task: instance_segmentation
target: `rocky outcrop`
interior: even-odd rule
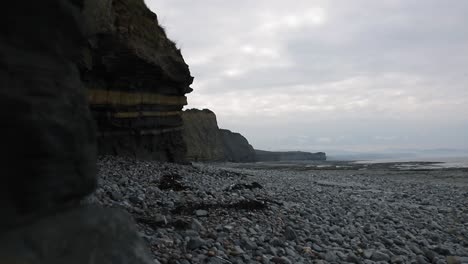
[[[90,27],[89,45],[82,51],[81,71],[84,84],[88,90],[88,95],[92,114],[97,122],[99,154],[106,154],[132,156],[167,161],[184,161],[186,149],[181,136],[182,123],[181,110],[188,103],[185,94],[191,91],[189,87],[193,80],[179,49],[167,37],[163,29],[158,24],[157,16],[148,9],[142,0],[85,0],[83,13]]]
[[[220,133],[215,114],[211,111],[207,109],[200,110],[196,109],[191,109],[183,112],[183,120],[184,124],[183,137],[187,145],[187,159],[193,161],[220,161],[225,160],[225,154],[223,142],[223,138]]]
[[[255,160],[255,154],[254,150],[245,137],[238,133],[234,133],[228,130],[223,129],[219,129],[217,122],[215,113],[207,109],[200,110],[196,109],[191,109],[183,112],[183,118],[184,124],[183,137],[187,147],[187,156],[190,161],[219,161],[242,162],[251,162]]]
[[[232,132],[225,129],[220,130],[223,139],[223,143],[225,154],[225,160],[232,162],[252,162],[256,160],[255,152],[253,147],[249,143],[245,137],[238,133]]]
[[[0,157],[2,184],[0,184],[0,207],[2,211],[0,219],[0,232],[73,203],[93,191],[95,186],[96,160],[94,127],[86,100],[85,92],[76,63],[80,56],[80,49],[86,42],[85,30],[78,6],[79,1],[52,0],[45,4],[40,1],[29,1],[25,9],[25,3],[10,0],[0,8],[0,91],[0,119],[2,120]]]
[[[323,161],[327,158],[325,153],[321,152],[314,153],[298,151],[280,152],[276,152],[259,150],[255,150],[256,157],[256,161],[292,161],[297,160],[295,161],[302,160],[318,160]]]
[[[122,264],[133,263],[154,263],[146,246],[141,240],[131,216],[125,212],[118,210],[93,206],[74,209],[58,214],[45,217],[36,222],[0,236],[0,257],[1,263],[31,263],[60,264],[67,263],[71,264],[96,263]]]
[[[128,125],[137,120],[121,118],[132,111],[124,112],[124,107],[133,107],[143,100],[136,95],[142,85],[134,78],[142,72],[149,76],[151,67],[146,68],[141,65],[154,65],[149,59],[150,55],[143,36],[139,37],[141,33],[128,33],[131,41],[124,42],[125,34],[109,33],[100,27],[98,21],[105,21],[114,16],[114,32],[124,32],[122,28],[140,27],[145,25],[132,21],[151,17],[144,7],[143,1],[50,0],[45,1],[6,1],[0,10],[0,115],[3,125],[0,131],[0,164],[2,168],[0,190],[0,263],[153,263],[148,250],[136,232],[133,221],[127,214],[101,208],[80,206],[81,200],[96,188],[96,141],[95,128],[89,108],[87,97],[91,100],[93,115],[97,118],[101,134],[111,127],[126,133],[129,127],[140,133],[139,126]],[[161,67],[160,72],[152,71],[153,78],[162,78],[159,91],[168,91],[164,96],[154,98],[166,103],[180,97],[175,90],[180,89],[179,94],[185,93],[191,78],[175,50],[161,48],[161,52],[155,58]],[[132,83],[134,97],[123,96],[127,85]],[[144,64],[134,56],[135,51],[150,62]],[[162,47],[171,46],[160,34]],[[100,111],[98,105],[108,104],[108,111]],[[168,151],[164,156],[175,158],[176,154]],[[108,117],[101,120],[98,112]],[[181,122],[180,118],[170,122]],[[134,72],[126,75],[125,70]],[[180,76],[180,83],[174,80]],[[155,29],[147,27],[144,31]],[[168,55],[164,56],[163,49]]]

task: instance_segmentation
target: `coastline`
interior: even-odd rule
[[[300,169],[282,164],[275,167],[270,164],[197,163],[193,166],[105,157],[99,160],[100,171],[99,188],[89,201],[111,207],[118,207],[130,213],[136,221],[141,234],[151,248],[156,263],[375,263],[379,261],[397,263],[458,263],[452,261],[465,260],[468,254],[467,222],[468,178],[465,169],[449,169],[420,171],[373,167],[364,170],[354,169],[324,169],[316,168]]]

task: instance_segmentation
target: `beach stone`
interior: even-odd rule
[[[373,257],[374,251],[375,250],[364,250],[363,253],[364,258],[369,259],[371,259],[372,255]]]
[[[204,217],[208,216],[209,212],[208,214],[208,211],[204,210],[196,210],[195,212],[196,216],[200,217]]]
[[[287,227],[285,230],[284,234],[286,239],[289,240],[295,240],[297,238],[297,234],[296,234],[295,230],[290,227]]]
[[[433,250],[439,254],[445,256],[447,256],[451,254],[451,251],[447,248],[442,246],[438,246],[433,249]]]
[[[203,225],[202,226],[201,222],[196,219],[192,219],[191,225],[192,229],[199,232],[200,231],[201,231],[205,229]]]
[[[463,264],[468,263],[468,257],[449,256],[447,257],[446,258],[447,264]]]
[[[346,258],[346,261],[352,263],[360,263],[360,261],[358,257],[353,253],[349,253]]]
[[[376,261],[389,261],[390,259],[390,258],[387,254],[383,253],[380,251],[376,251],[372,253],[371,260]]]
[[[326,261],[330,262],[334,262],[338,261],[338,257],[335,251],[329,251],[325,253],[324,258]]]
[[[122,194],[119,192],[121,191],[115,190],[111,192],[110,196],[113,200],[117,201],[121,201],[123,198]]]
[[[416,258],[418,264],[426,264],[431,262],[428,262],[424,256],[420,255],[419,254]]]
[[[257,245],[252,241],[248,238],[247,237],[243,237],[241,240],[241,243],[243,247],[249,250],[255,250],[257,247]]]
[[[187,248],[191,250],[197,249],[203,247],[206,243],[207,242],[199,237],[191,237],[187,244]]]
[[[156,214],[154,217],[154,222],[158,225],[167,225],[168,223],[167,217],[163,215],[159,214]]]
[[[273,263],[278,264],[292,264],[292,262],[287,258],[283,256],[284,257],[273,257],[269,260]]]
[[[232,253],[230,254],[236,255],[240,255],[245,254],[245,251],[239,246],[235,246],[230,252]]]
[[[281,240],[276,237],[274,237],[271,241],[270,243],[272,243],[270,244],[276,247],[283,247],[284,245],[284,244]]]
[[[395,263],[400,264],[405,262],[404,258],[401,256],[393,256],[390,261],[391,263]]]

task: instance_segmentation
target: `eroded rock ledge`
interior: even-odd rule
[[[89,45],[83,49],[81,69],[84,84],[88,89],[88,96],[93,117],[97,121],[99,154],[120,155],[176,162],[185,161],[185,148],[181,135],[182,120],[181,113],[183,106],[187,104],[186,94],[193,90],[189,87],[193,79],[180,51],[172,41],[168,39],[164,30],[158,23],[157,16],[147,8],[142,0],[110,0],[100,1],[86,0],[83,15],[90,25]]]

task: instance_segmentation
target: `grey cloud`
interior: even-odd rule
[[[221,125],[245,133],[254,145],[288,148],[298,147],[306,139],[310,147],[331,147],[320,145],[316,138],[334,139],[326,144],[340,147],[367,148],[371,145],[387,146],[388,141],[375,139],[394,138],[391,142],[396,146],[412,145],[416,147],[456,145],[467,147],[468,126],[459,124],[468,124],[468,52],[467,1],[451,0],[392,0],[322,1],[300,0],[295,1],[265,0],[250,1],[246,0],[232,1],[208,0],[200,1],[178,0],[146,0],[147,4],[158,13],[161,23],[166,26],[169,36],[178,43],[195,77],[194,91],[189,98],[190,107],[208,107],[217,112]],[[323,9],[322,17],[313,17],[318,7]],[[366,129],[362,129],[362,120],[366,120]],[[427,136],[418,134],[421,129]],[[346,130],[346,134],[334,132]],[[445,124],[443,129],[436,124]],[[292,131],[292,126],[300,126]]]

